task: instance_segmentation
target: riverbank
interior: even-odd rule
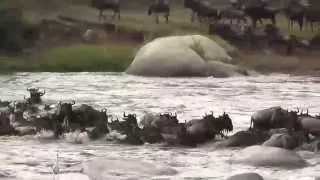
[[[6,73],[11,72],[101,72],[109,71],[112,72],[121,72],[125,70],[130,64],[134,56],[135,51],[136,47],[132,45],[95,45],[77,44],[72,45],[63,46],[50,49],[44,52],[34,55],[27,56],[21,57],[12,57],[10,58],[2,57],[0,61],[0,72]]]
[[[145,12],[141,12],[141,7],[124,10],[120,21],[108,19],[105,25],[99,24],[95,10],[83,5],[75,5],[69,6],[65,5],[54,10],[45,12],[43,9],[26,9],[24,13],[26,19],[29,23],[37,25],[45,19],[46,23],[42,24],[40,36],[41,37],[33,47],[28,49],[21,55],[14,57],[1,57],[0,66],[0,73],[15,72],[82,72],[84,71],[93,72],[97,71],[122,72],[129,66],[133,59],[137,50],[146,43],[158,37],[173,35],[200,34],[211,38],[224,48],[237,60],[236,63],[243,66],[257,71],[263,73],[269,73],[276,72],[294,74],[320,74],[320,61],[317,60],[319,56],[318,54],[306,52],[296,54],[289,56],[263,49],[248,50],[240,46],[236,46],[216,36],[208,35],[208,26],[197,23],[190,23],[189,18],[185,16],[190,13],[188,10],[176,5],[171,15],[169,25],[162,22],[155,24],[153,17],[147,16]],[[83,35],[88,28],[96,30],[99,34],[98,39],[93,42],[87,43],[83,42]],[[289,33],[303,36],[310,39],[314,33],[302,32],[295,30]],[[287,31],[286,27],[286,23],[281,16],[279,25],[282,30]]]

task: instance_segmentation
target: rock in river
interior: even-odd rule
[[[206,37],[199,35],[187,35],[183,36],[171,36],[158,38],[143,46],[137,53],[132,63],[125,72],[133,75],[150,76],[169,77],[184,76],[203,76],[226,77],[237,75],[247,75],[247,71],[231,63],[233,62],[232,57],[228,55],[225,49],[220,46],[214,41]]]

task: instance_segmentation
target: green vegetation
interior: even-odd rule
[[[4,52],[5,53],[11,54],[18,53],[22,50],[23,38],[23,34],[25,27],[26,29],[26,24],[23,22],[21,9],[12,2],[7,0],[0,2],[0,50]]]
[[[37,72],[79,72],[84,71],[88,72],[93,71],[99,71],[122,72],[129,66],[133,59],[135,53],[136,47],[129,45],[106,46],[98,45],[73,45],[66,47],[60,47],[52,49],[39,55],[29,57],[21,59],[15,58],[0,58],[0,72],[14,72],[18,71]]]

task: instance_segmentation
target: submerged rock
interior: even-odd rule
[[[293,134],[285,133],[278,133],[274,134],[266,141],[261,145],[266,146],[277,147],[291,150],[296,148],[305,142],[305,136],[303,132],[294,132]]]
[[[264,178],[260,175],[256,173],[241,173],[243,174],[238,174],[230,177],[226,180],[264,180]]]
[[[137,53],[132,63],[125,72],[135,75],[148,76],[173,77],[178,76],[207,76],[226,77],[236,75],[246,75],[247,72],[235,65],[231,64],[232,60],[224,48],[220,47],[216,42],[206,37],[199,35],[189,35],[185,36],[173,36],[158,38],[143,46]]]
[[[255,166],[275,166],[287,168],[299,168],[307,166],[308,164],[302,157],[295,152],[280,148],[255,145],[255,146],[248,147],[239,152],[232,161],[232,162],[245,164]]]
[[[157,165],[154,163],[150,163],[132,159],[115,159],[98,158],[88,161],[84,165],[84,174],[88,175],[92,179],[96,180],[115,179],[119,178],[119,175],[126,177],[135,177],[138,179],[146,178],[150,179],[154,176],[170,176],[174,175],[178,173],[175,169],[161,166]]]

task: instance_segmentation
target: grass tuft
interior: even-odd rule
[[[114,45],[110,46],[94,45],[84,45],[74,45],[65,47],[61,47],[55,48],[41,54],[21,59],[13,58],[0,58],[0,72],[19,72],[23,71],[30,72],[99,72],[107,71],[112,72],[122,72],[129,66],[132,61],[134,57],[136,48],[132,45]]]

